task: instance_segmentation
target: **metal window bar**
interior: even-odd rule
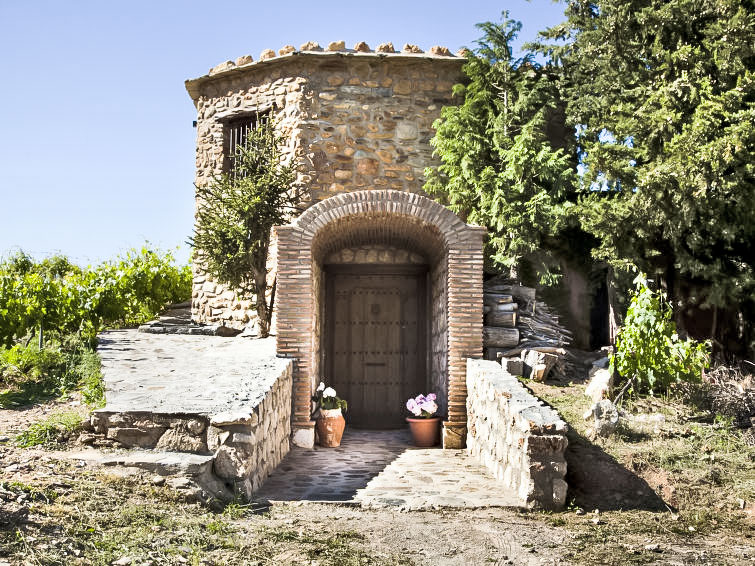
[[[249,116],[229,122],[227,128],[227,135],[228,143],[226,156],[227,158],[227,171],[233,173],[235,168],[236,155],[239,148],[245,145],[250,131],[257,128],[260,123],[268,119],[268,113],[259,113],[252,116]]]

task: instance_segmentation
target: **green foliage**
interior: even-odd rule
[[[295,158],[286,161],[282,150],[287,139],[277,132],[273,120],[259,120],[257,126],[249,132],[245,143],[237,148],[233,170],[215,179],[209,185],[197,187],[198,208],[194,234],[190,241],[204,269],[218,281],[228,285],[247,298],[256,297],[260,335],[265,336],[269,330],[269,315],[265,296],[267,272],[266,265],[272,227],[285,222],[300,200],[300,195],[294,184],[296,179]]]
[[[618,334],[615,354],[611,358],[611,370],[616,370],[625,379],[633,380],[633,390],[639,393],[665,393],[671,384],[683,381],[700,381],[703,369],[708,365],[708,347],[706,343],[697,342],[691,339],[683,340],[677,335],[676,326],[671,319],[671,309],[664,301],[664,297],[650,289],[644,276],[640,275],[635,279],[636,291],[633,296],[623,325]]]
[[[38,445],[47,445],[59,443],[65,441],[77,431],[81,425],[83,418],[81,414],[73,411],[69,412],[63,412],[54,414],[42,421],[33,424],[26,430],[17,436],[15,440],[18,445],[24,447],[28,447]]]
[[[54,397],[63,393],[70,384],[66,370],[66,358],[63,352],[56,348],[45,348],[40,350],[35,346],[24,346],[19,344],[8,349],[0,348],[0,408],[10,408],[16,406],[26,405],[37,399]]]
[[[755,225],[751,218],[755,205],[755,129],[755,7],[752,0],[720,0],[712,3],[695,0],[573,0],[566,7],[567,21],[543,34],[557,43],[535,46],[559,66],[568,123],[578,130],[578,143],[585,168],[580,213],[583,227],[599,240],[594,255],[615,265],[630,263],[661,279],[673,302],[685,309],[701,306],[720,309],[719,320],[742,318],[742,324],[714,325],[710,332],[724,343],[726,333],[743,348],[751,345],[755,312],[755,268],[752,251],[755,241]]]
[[[21,252],[0,264],[0,344],[10,347],[17,341],[42,327],[46,334],[51,332],[61,337],[69,333],[78,333],[91,340],[102,327],[134,325],[151,319],[167,304],[189,299],[191,287],[191,274],[189,266],[175,267],[172,254],[149,250],[145,247],[140,250],[131,250],[114,261],[83,269],[71,264],[65,257],[57,256],[36,263]]]
[[[175,267],[173,255],[169,252],[162,254],[144,247],[140,250],[129,250],[125,255],[112,262],[103,263],[87,273],[85,292],[82,302],[90,315],[89,323],[98,328],[103,325],[131,326],[145,322],[155,317],[166,305],[187,300],[191,295],[191,272],[188,266]]]
[[[498,265],[516,269],[524,259],[534,265],[542,281],[552,283],[557,279],[558,263],[552,252],[564,230],[573,223],[569,214],[576,186],[576,158],[568,150],[574,139],[564,128],[557,76],[549,66],[541,67],[529,54],[520,60],[513,57],[511,44],[522,25],[509,19],[505,11],[502,24],[484,23],[477,26],[485,33],[474,52],[468,52],[464,72],[467,78],[465,84],[455,86],[455,93],[463,99],[459,106],[445,107],[435,125],[437,132],[432,142],[442,163],[439,167],[427,169],[425,190],[442,198],[450,208],[472,222],[488,227],[492,258]]]
[[[74,335],[64,337],[63,342],[51,341],[41,350],[35,346],[25,346],[18,344],[8,349],[0,348],[0,407],[4,409],[27,405],[42,399],[61,396],[79,387],[83,387],[83,401],[92,408],[98,408],[104,405],[104,392],[99,357],[86,342]]]
[[[327,410],[340,409],[345,412],[348,408],[348,404],[346,400],[336,397],[332,397],[330,398],[324,398],[320,404],[320,408]]]
[[[66,257],[54,256],[37,263],[21,251],[0,263],[0,408],[23,406],[42,399],[60,396],[81,386],[84,403],[93,408],[104,406],[104,393],[99,356],[92,350],[97,332],[103,328],[134,325],[152,319],[168,304],[186,300],[191,294],[191,272],[188,266],[176,267],[172,254],[143,249],[130,251],[115,260],[84,269],[74,265]],[[43,348],[28,345],[42,327],[47,340]]]
[[[95,351],[89,350],[82,350],[80,354],[80,358],[75,367],[78,375],[82,393],[82,399],[87,406],[94,410],[105,406],[105,394],[104,381],[101,369],[101,360],[99,356]]]
[[[329,387],[327,389],[322,381],[311,398],[311,400],[316,404],[316,409],[322,409],[329,410],[340,409],[345,412],[348,408],[348,404],[347,401],[337,396],[336,391]]]

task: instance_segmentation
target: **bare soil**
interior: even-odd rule
[[[87,408],[82,404],[80,393],[74,392],[61,399],[54,400],[43,403],[30,405],[13,409],[0,409],[0,437],[12,437],[25,430],[32,424],[43,420],[56,413],[74,411],[79,412],[83,415],[88,413]]]

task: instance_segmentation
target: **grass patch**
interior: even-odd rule
[[[0,555],[13,563],[26,560],[34,564],[104,566],[124,557],[132,558],[132,564],[227,564],[256,566],[330,564],[342,566],[407,566],[412,564],[408,559],[372,555],[360,546],[366,537],[352,530],[336,531],[319,524],[283,525],[273,516],[250,513],[246,505],[232,504],[219,513],[195,503],[188,503],[180,493],[167,487],[157,487],[142,478],[130,476],[122,477],[75,467],[69,463],[57,462],[54,471],[55,482],[65,479],[65,486],[56,493],[50,490],[47,499],[36,496],[32,516],[0,531]],[[50,487],[12,487],[14,493],[47,493]]]
[[[7,349],[0,349],[0,402],[0,408],[13,408],[52,398],[59,395],[71,385],[66,374],[67,359],[64,353],[58,348],[44,348],[40,350],[35,346],[23,346],[19,344]]]
[[[9,348],[0,348],[0,409],[10,409],[30,405],[62,396],[71,391],[81,388],[84,402],[92,408],[98,408],[104,405],[104,389],[99,356],[86,342],[74,335],[68,335],[58,342],[50,342],[41,350],[35,345],[26,346],[17,344]]]
[[[354,543],[363,541],[365,536],[355,531],[343,531],[332,533],[325,532],[309,533],[303,530],[283,529],[268,529],[261,537],[263,541],[275,543],[292,543],[303,550],[309,560],[316,560],[320,563],[331,564],[337,564],[345,566],[357,566],[365,564],[366,555],[360,550],[354,547]]]
[[[624,408],[630,415],[659,414],[665,418],[649,422],[622,418],[615,434],[589,443],[584,436],[591,423],[584,420],[583,415],[590,405],[590,401],[584,394],[584,386],[555,387],[545,384],[527,383],[535,393],[557,409],[570,426],[570,447],[566,452],[570,469],[589,468],[594,464],[568,460],[570,452],[587,443],[593,445],[615,460],[616,464],[644,481],[673,512],[657,513],[631,508],[631,493],[624,494],[627,504],[622,512],[611,513],[604,519],[615,532],[655,535],[695,536],[717,533],[735,533],[750,530],[740,506],[742,501],[755,501],[755,449],[749,445],[745,434],[732,426],[732,418],[718,417],[695,406],[685,404],[673,396],[634,398],[625,403]],[[647,556],[632,551],[626,556],[628,564],[641,563]],[[600,529],[591,528],[593,542],[599,543]],[[579,478],[569,477],[571,488]],[[610,493],[613,486],[607,485],[605,493]]]
[[[57,499],[58,495],[57,491],[49,487],[45,487],[41,488],[27,483],[16,481],[0,482],[0,489],[13,493],[23,499],[28,499],[31,501],[43,501],[47,503],[51,503]]]
[[[84,418],[81,413],[74,411],[67,411],[54,414],[44,420],[30,425],[28,429],[16,436],[15,443],[22,447],[28,447],[40,445],[46,445],[59,444],[65,442],[77,432],[80,428]]]
[[[105,386],[103,376],[101,370],[101,359],[95,351],[85,349],[82,353],[78,366],[80,373],[79,381],[82,392],[82,399],[90,409],[94,410],[105,406]]]

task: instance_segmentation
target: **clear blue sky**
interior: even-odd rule
[[[250,53],[256,60],[263,49],[315,40],[322,45],[342,38],[350,48],[358,41],[365,41],[372,47],[390,40],[397,48],[411,42],[426,50],[433,45],[447,45],[454,53],[460,46],[472,46],[479,35],[474,23],[499,20],[503,8],[524,24],[519,42],[535,38],[537,31],[562,20],[563,6],[547,0],[498,2],[480,1],[453,2],[414,0],[368,2],[286,1],[106,1],[0,0],[0,107],[4,110],[0,127],[0,257],[19,247],[37,257],[63,252],[81,265],[109,258],[147,240],[164,249],[181,245],[178,257],[186,260],[193,217],[194,108],[182,82],[202,75],[219,62]]]

